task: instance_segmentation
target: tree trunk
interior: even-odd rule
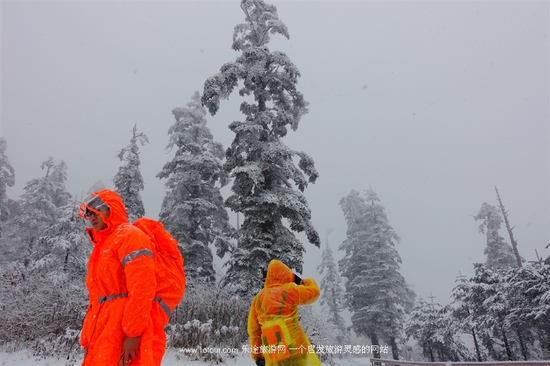
[[[64,260],[64,264],[63,271],[65,272],[67,271],[68,263],[69,253],[70,253],[68,248],[66,251],[66,254]]]
[[[428,343],[428,348],[430,357],[430,361],[432,362],[436,362],[435,361],[434,355],[431,342]]]
[[[495,360],[502,360],[501,355],[495,351],[493,344],[493,340],[491,338],[488,334],[484,333],[483,337],[485,345],[491,358],[493,358]]]
[[[369,336],[372,345],[378,345],[379,347],[379,341],[377,336],[376,333],[372,332]],[[377,349],[372,352],[373,354],[373,358],[375,358],[380,359],[380,353],[379,349]],[[382,365],[379,363],[381,362],[376,362],[372,364],[376,366]]]
[[[390,344],[392,351],[392,356],[394,360],[399,360],[399,354],[398,347],[396,341],[395,336],[391,336],[390,339]]]
[[[528,350],[523,338],[523,336],[520,331],[520,330],[517,329],[516,332],[518,336],[518,340],[520,345],[520,350],[521,348],[522,355],[525,361],[528,361]]]
[[[517,261],[518,267],[520,268],[522,267],[521,258],[518,251],[517,247],[517,243],[513,235],[512,229],[509,222],[507,214],[507,212],[501,200],[497,187],[495,185],[495,189],[500,208],[504,219],[505,223],[511,242],[512,247]]]
[[[443,349],[442,348],[438,348],[439,361],[448,361],[448,360]]]
[[[511,349],[506,335],[504,329],[501,329],[502,338],[504,343],[507,357],[509,361],[513,361],[514,359],[514,357]]]
[[[473,338],[476,351],[476,355],[477,355],[478,362],[483,362],[480,351],[479,346],[475,332],[476,331],[472,328],[471,330]]]
[[[549,323],[550,323],[548,320],[543,319],[536,327],[536,333],[540,343],[541,347],[546,353],[550,353],[550,327]]]

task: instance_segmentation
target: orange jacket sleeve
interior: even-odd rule
[[[252,358],[255,358],[257,356],[261,356],[260,347],[262,345],[261,334],[261,326],[258,321],[257,309],[260,305],[259,296],[257,295],[252,302],[249,313],[248,320],[248,326],[247,328],[249,336],[251,351]]]
[[[320,297],[320,292],[319,288],[314,279],[310,278],[302,279],[302,285],[298,285],[293,287],[298,294],[297,299],[298,297],[298,305],[308,305],[313,303]]]
[[[156,283],[154,254],[153,244],[141,230],[136,228],[132,228],[119,248],[119,257],[123,266],[128,294],[122,320],[122,328],[125,334],[129,337],[141,336],[148,326],[151,319],[151,311],[156,289]]]
[[[80,343],[83,348],[87,347],[89,343],[90,322],[92,322],[91,317],[92,317],[91,310],[91,301],[89,301],[89,302],[86,315],[83,321],[83,325],[82,327],[81,334]]]

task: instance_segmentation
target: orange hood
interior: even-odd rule
[[[291,269],[283,263],[279,261],[274,259],[269,263],[265,282],[265,287],[269,287],[283,284],[288,283],[292,283],[294,280],[294,275]]]
[[[100,212],[84,203],[80,207],[80,211],[79,216],[84,217],[84,212],[88,209],[101,215],[104,221],[107,225],[107,228],[98,232],[94,232],[92,228],[87,228],[86,230],[94,243],[110,234],[115,229],[122,224],[129,222],[122,198],[114,191],[107,189],[105,189],[100,191],[92,193],[90,197],[98,196],[110,209],[110,214],[108,218],[105,218]]]

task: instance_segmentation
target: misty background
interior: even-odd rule
[[[301,72],[298,88],[310,105],[297,131],[282,139],[290,148],[308,153],[314,160],[321,177],[304,191],[312,212],[312,221],[322,239],[321,249],[305,244],[304,276],[320,278],[316,271],[327,237],[337,260],[343,253],[336,250],[346,236],[346,223],[338,202],[353,189],[360,192],[370,187],[378,194],[391,225],[402,239],[397,249],[403,261],[401,272],[418,296],[447,304],[457,275],[472,276],[474,262],[484,262],[485,235],[478,233],[479,223],[473,219],[484,201],[498,205],[494,187],[498,188],[512,225],[520,254],[530,262],[550,255],[549,173],[550,169],[549,133],[549,2],[502,3],[498,2],[294,2],[272,1],[290,32],[290,40],[275,35],[267,47],[285,52]],[[15,169],[16,185],[8,189],[8,197],[18,199],[27,181],[45,174],[39,165],[50,156],[68,164],[67,189],[80,199],[98,179],[109,188],[120,164],[116,153],[129,143],[134,125],[148,136],[150,144],[140,147],[146,215],[157,219],[164,193],[164,182],[155,177],[174,152],[166,151],[168,129],[173,123],[172,109],[187,104],[196,90],[202,93],[204,81],[238,55],[231,48],[233,27],[245,20],[238,1],[214,2],[1,2],[2,36],[2,87],[1,134],[8,142],[7,156]],[[243,119],[236,95],[222,103],[218,114],[206,117],[215,140],[227,147],[233,139],[228,123]],[[504,227],[500,234],[508,240]]]

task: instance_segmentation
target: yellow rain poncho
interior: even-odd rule
[[[248,319],[248,331],[253,359],[264,357],[266,366],[312,366],[321,365],[311,345],[298,320],[298,305],[307,305],[316,301],[320,294],[319,288],[314,280],[310,278],[303,279],[301,285],[294,284],[294,275],[291,269],[278,260],[272,260],[268,267],[264,288],[256,295],[252,302]]]

